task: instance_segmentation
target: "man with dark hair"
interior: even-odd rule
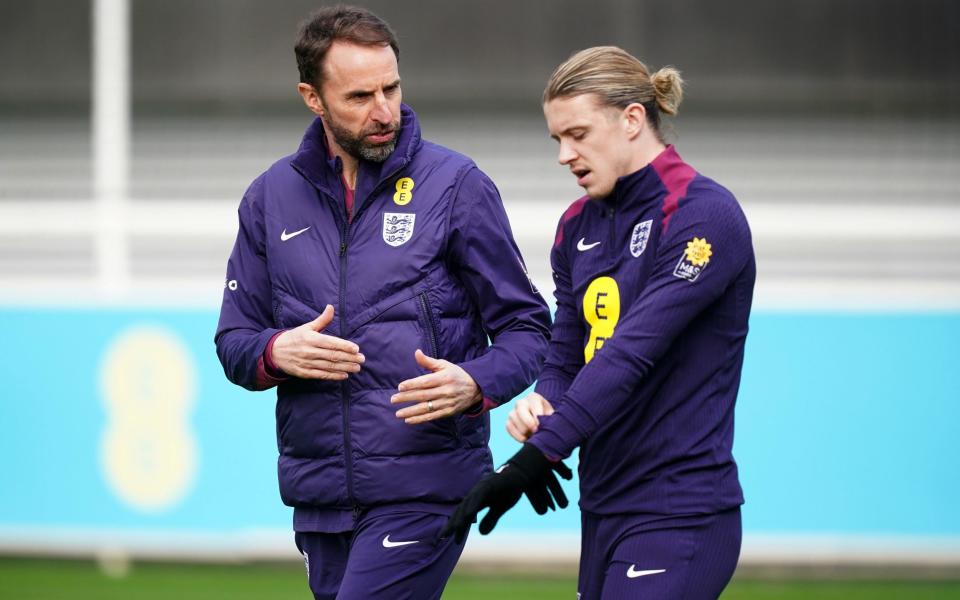
[[[251,184],[239,208],[240,230],[229,262],[216,343],[228,379],[253,391],[278,386],[276,409],[281,497],[294,511],[295,540],[307,563],[309,584],[316,598],[439,598],[463,546],[436,535],[463,496],[491,467],[487,410],[511,399],[531,383],[542,365],[550,319],[544,301],[530,283],[495,186],[467,157],[421,139],[416,114],[402,103],[396,37],[386,23],[362,8],[334,7],[316,13],[303,25],[296,47],[301,82],[297,87],[307,107],[317,115],[296,153],[277,162]]]

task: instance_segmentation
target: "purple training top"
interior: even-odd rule
[[[581,509],[599,515],[629,513],[656,516],[714,513],[743,503],[733,451],[734,414],[755,277],[755,263],[749,228],[737,201],[725,188],[695,172],[669,145],[649,166],[618,180],[612,194],[601,200],[579,199],[561,217],[551,258],[556,289],[557,310],[548,356],[535,390],[553,403],[557,413],[544,419],[530,441],[550,457],[565,457],[580,445]]]

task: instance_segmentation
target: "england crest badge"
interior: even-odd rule
[[[647,245],[650,235],[652,227],[652,220],[646,220],[635,225],[630,242],[630,251],[633,257],[638,257],[642,255]]]
[[[383,239],[388,245],[396,247],[406,243],[412,236],[414,229],[415,213],[395,213],[385,212],[383,215],[383,224],[382,233]]]

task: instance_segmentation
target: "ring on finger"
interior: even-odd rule
[[[428,413],[431,412],[433,412],[433,405],[432,401],[428,401],[427,403]]]

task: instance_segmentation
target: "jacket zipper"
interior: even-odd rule
[[[429,344],[430,355],[434,358],[439,358],[439,349],[436,328],[433,320],[429,302],[426,292],[421,292],[418,296],[418,298],[425,321],[427,335]]]
[[[403,169],[406,165],[399,166],[385,177],[381,177],[380,181],[375,186],[362,201],[355,199],[354,208],[354,212],[348,224],[358,221],[360,215],[367,207],[375,197],[380,190],[384,188],[387,182]]]
[[[433,358],[440,358],[439,351],[437,327],[433,319],[433,315],[427,292],[422,292],[417,296],[425,321],[430,353]],[[450,430],[450,431],[459,444],[461,438],[460,431],[456,424],[455,415],[442,420]]]
[[[609,212],[610,224],[610,234],[609,238],[611,241],[611,247],[616,239],[616,221],[615,223],[616,208],[610,208]]]
[[[274,326],[277,328],[281,328],[280,320],[280,316],[282,303],[279,300],[274,302],[273,314],[274,316]]]
[[[349,389],[350,382],[348,378],[341,383],[341,392],[346,479],[348,502],[354,506],[354,515],[357,515],[358,508],[355,503],[353,484],[353,465],[349,407],[350,398]],[[349,234],[349,222],[346,218],[344,207],[344,220],[341,229],[340,258],[339,320],[340,328],[340,337],[346,339],[347,324],[345,312],[346,300],[346,288],[347,250]]]
[[[391,178],[403,168],[402,164],[386,178],[382,178],[366,197],[359,202],[355,199],[353,218],[346,213],[346,208],[343,202],[338,202],[340,211],[343,216],[341,231],[340,256],[339,320],[341,337],[345,336],[347,324],[345,312],[346,300],[346,281],[347,255],[350,227],[352,223],[358,221],[370,198],[373,198],[384,185],[387,180]],[[357,504],[354,495],[352,445],[349,418],[349,404],[350,400],[349,379],[341,382],[341,392],[346,478],[348,501],[352,506],[355,520],[361,509]]]

